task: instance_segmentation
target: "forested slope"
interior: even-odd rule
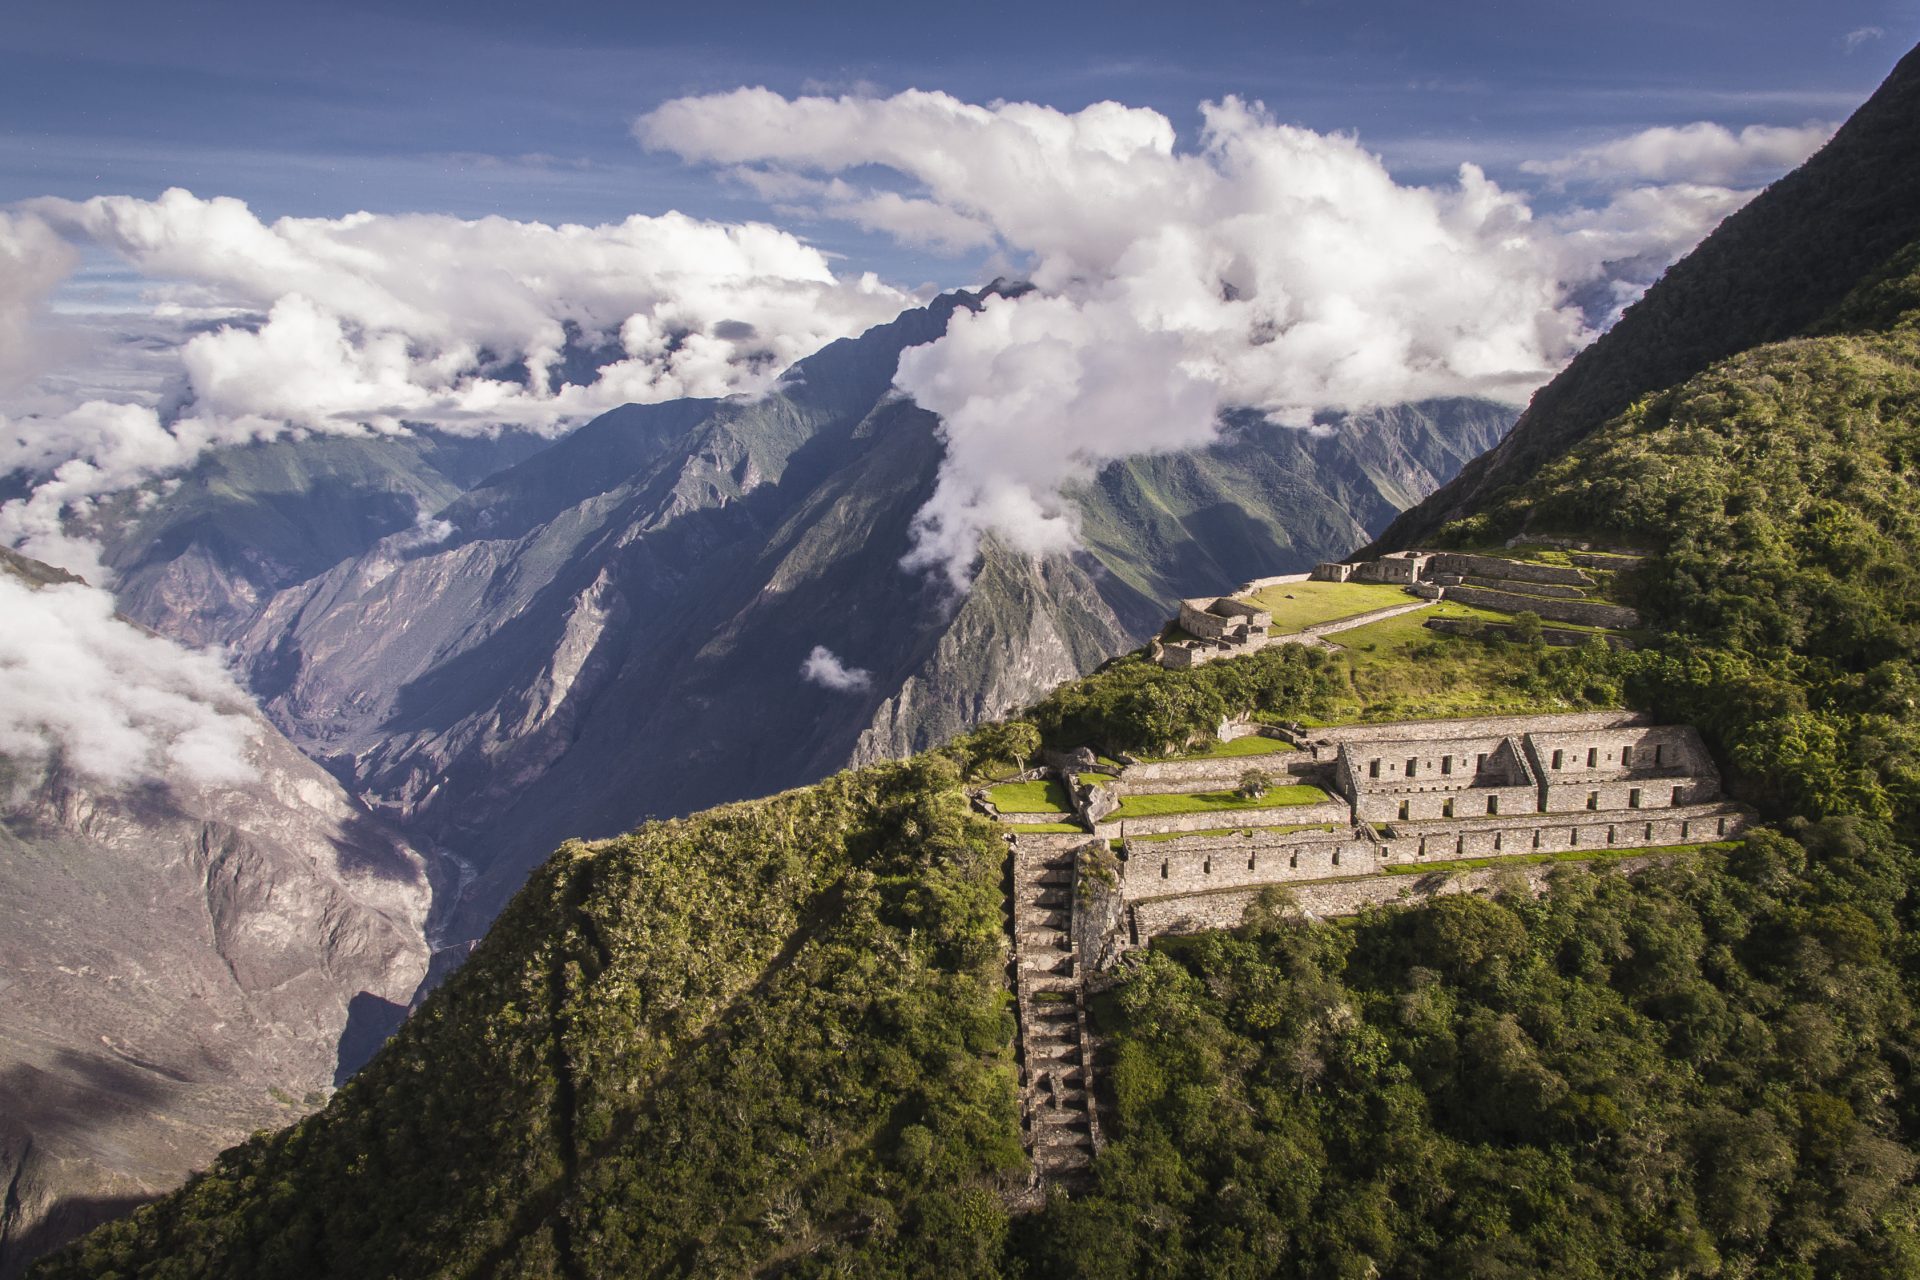
[[[1503,488],[1522,483],[1537,469],[1639,398],[1690,378],[1710,364],[1755,346],[1807,333],[1844,297],[1920,231],[1920,48],[1904,56],[1877,92],[1854,114],[1822,151],[1731,216],[1536,396],[1508,436],[1449,483],[1399,517],[1376,544],[1381,550],[1415,545],[1446,522],[1472,514]]]

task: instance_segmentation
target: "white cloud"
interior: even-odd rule
[[[984,531],[998,528],[1029,552],[1072,546],[1074,534],[1059,488],[1113,458],[1206,443],[1224,406],[1255,407],[1282,421],[1306,423],[1314,412],[1456,393],[1521,400],[1591,336],[1567,291],[1603,268],[1471,165],[1448,187],[1404,187],[1354,139],[1279,125],[1259,106],[1232,99],[1206,105],[1198,149],[1180,151],[1171,122],[1156,112],[1103,102],[1072,114],[1030,104],[972,105],[940,93],[788,100],[761,88],[667,102],[634,126],[644,144],[723,167],[754,188],[916,242],[985,243],[1026,258],[1033,293],[990,301],[978,315],[958,317],[946,337],[903,357],[896,382],[944,420],[948,453],[934,498],[920,514],[910,566],[941,567],[962,587]],[[862,191],[849,185],[869,165],[907,178],[910,191]],[[893,223],[861,214],[888,197],[916,212]]]
[[[108,593],[80,583],[33,588],[0,571],[0,754],[37,760],[55,756],[75,771],[109,784],[168,779],[213,786],[240,782],[254,775],[246,753],[255,726],[243,709],[249,704],[213,655],[191,652],[116,617]]]
[[[0,390],[6,390],[38,372],[45,357],[39,326],[47,297],[77,265],[78,255],[37,218],[0,211]]]
[[[860,692],[871,688],[872,678],[870,671],[846,666],[841,659],[824,646],[815,646],[801,666],[800,673],[804,680],[838,692]]]
[[[1838,127],[1836,123],[1814,122],[1798,127],[1748,126],[1737,133],[1715,122],[1695,122],[1680,127],[1662,126],[1586,148],[1553,160],[1525,162],[1522,169],[1560,181],[1594,181],[1613,184],[1629,181],[1684,182],[1698,186],[1740,184],[1766,180],[1800,164],[1829,139]]]
[[[33,268],[16,278],[0,276],[0,339],[74,263],[64,237],[114,252],[147,278],[154,311],[225,322],[187,337],[176,354],[186,407],[165,421],[153,408],[103,401],[74,403],[0,419],[0,464],[54,473],[33,500],[0,511],[0,534],[85,573],[100,568],[58,534],[62,508],[191,462],[203,448],[298,430],[350,434],[403,431],[409,423],[477,433],[512,426],[553,433],[622,403],[762,392],[785,367],[828,342],[890,319],[916,298],[866,275],[841,279],[820,251],[768,224],[715,224],[674,213],[591,227],[426,215],[260,220],[242,202],[173,189],[152,201],[123,196],[27,201],[0,225],[0,268],[13,253]],[[601,352],[578,382],[559,377],[581,348]]]
[[[1882,39],[1886,34],[1885,29],[1877,26],[1867,26],[1851,30],[1844,35],[1841,42],[1847,53],[1852,53],[1865,44]]]

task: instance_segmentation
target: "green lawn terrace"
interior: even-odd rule
[[[1305,580],[1272,582],[1240,597],[1270,615],[1269,633],[1275,637],[1299,634],[1332,623],[1351,620],[1380,610],[1410,604],[1408,596],[1401,586],[1379,583],[1313,581]]]
[[[1230,595],[1183,600],[1176,618],[1150,652],[1159,664],[1176,670],[1245,654],[1278,642],[1342,648],[1349,633],[1400,617],[1416,617],[1418,626],[1475,640],[1493,631],[1503,638],[1568,646],[1600,641],[1631,648],[1642,620],[1631,604],[1631,574],[1644,557],[1624,550],[1574,549],[1542,542],[1488,550],[1396,552],[1372,561],[1322,563],[1309,574],[1255,580]],[[1437,608],[1441,601],[1461,608]]]
[[[1041,778],[1003,783],[982,789],[975,794],[992,816],[1034,834],[1084,833],[1085,828],[1076,821],[1076,812],[1067,787],[1055,778]]]

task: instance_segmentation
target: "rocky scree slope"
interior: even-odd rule
[[[52,760],[0,757],[0,1188],[0,1275],[17,1275],[30,1259],[107,1217],[169,1190],[240,1136],[309,1112],[392,1031],[426,971],[428,887],[422,856],[345,795],[335,781],[254,714],[251,782],[211,787],[184,780],[108,786]],[[0,571],[49,591],[77,581],[57,570],[6,552]]]

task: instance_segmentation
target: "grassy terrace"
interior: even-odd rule
[[[1088,829],[1076,822],[1026,822],[1015,824],[1015,830],[1021,834],[1086,834]]]
[[[1393,584],[1316,582],[1307,581],[1271,586],[1247,597],[1260,608],[1273,614],[1273,634],[1290,634],[1314,626],[1396,605],[1412,603],[1415,599],[1401,587]]]
[[[1428,618],[1476,619],[1492,623],[1511,623],[1511,615],[1442,600],[1428,608],[1376,622],[1328,637],[1349,657],[1352,672],[1348,696],[1330,706],[1321,718],[1325,724],[1568,710],[1571,706],[1546,704],[1528,692],[1524,682],[1538,658],[1523,647],[1491,645],[1474,638],[1448,635],[1425,628]]]
[[[1178,832],[1133,836],[1129,838],[1128,844],[1152,843],[1195,838],[1220,838],[1236,836],[1251,838],[1255,829],[1227,827],[1186,832]],[[1324,823],[1293,824],[1259,828],[1260,833],[1268,835],[1281,835],[1307,831],[1336,831],[1345,829],[1342,824]]]
[[[1073,811],[1068,796],[1062,784],[1050,779],[1026,782],[1008,783],[991,788],[988,792],[988,799],[1000,812],[1010,814],[1069,814]]]
[[[1484,857],[1392,865],[1380,868],[1387,875],[1418,875],[1459,870],[1474,870],[1507,865],[1537,865],[1549,863],[1586,863],[1616,861],[1631,858],[1712,852],[1725,853],[1740,846],[1739,840],[1709,843],[1598,850],[1578,849],[1547,853]]]
[[[1272,809],[1317,804],[1330,799],[1325,792],[1311,785],[1293,784],[1273,787],[1255,798],[1243,797],[1234,792],[1178,793],[1127,796],[1104,821],[1201,812]]]
[[[1296,747],[1285,741],[1256,735],[1225,741],[1218,741],[1204,747],[1169,756],[1142,758],[1144,763],[1164,763],[1178,761],[1264,756],[1297,751]]]

